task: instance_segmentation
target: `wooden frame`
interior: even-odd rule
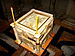
[[[19,45],[22,42],[26,43],[29,46],[34,50],[34,52],[36,52],[36,53],[39,52],[42,46],[43,46],[44,44],[41,43],[45,43],[45,41],[47,41],[46,37],[48,34],[49,33],[53,26],[53,15],[48,13],[36,10],[38,10],[33,9],[26,14],[22,16],[22,17],[17,20],[17,21],[14,21],[15,22],[10,24],[13,28],[16,37],[16,40],[18,40]],[[28,38],[29,36],[27,35],[27,33],[33,35],[33,37],[32,38],[34,38],[35,41],[34,41]],[[39,21],[39,25],[38,26],[36,26],[38,23],[36,23],[37,20],[36,20],[37,18],[35,19],[35,17],[39,16],[38,22]],[[30,28],[30,25],[32,23],[32,27]],[[34,24],[34,22],[37,24]],[[38,32],[38,34],[35,33]],[[26,19],[28,20],[26,21]],[[39,19],[41,20],[39,21]],[[37,28],[35,29],[35,27]],[[33,22],[30,21],[33,21]],[[31,28],[33,28],[31,29]],[[44,40],[46,40],[44,41]],[[15,19],[14,19],[15,20]],[[32,19],[32,20],[31,20]],[[28,24],[27,23],[28,23]],[[27,26],[28,25],[28,26]],[[34,29],[34,30],[33,29]],[[37,30],[36,30],[37,29]],[[26,32],[26,33],[25,32]],[[27,37],[28,36],[28,37]]]
[[[35,12],[36,13],[40,14],[48,17],[48,19],[44,21],[40,26],[40,28],[38,29],[38,32],[40,32],[41,33],[42,32],[45,25],[46,25],[51,22],[50,21],[53,21],[53,15],[45,12],[42,12],[43,11],[35,10],[35,9],[32,9],[27,13],[21,17],[16,21],[17,23],[16,25],[18,25],[20,28],[23,28],[23,30],[25,30],[27,32],[31,33],[32,35],[35,35],[36,31],[32,29],[22,25],[22,24],[18,23],[23,20],[24,18],[28,17],[31,13]],[[14,23],[10,24],[11,26],[14,27]],[[43,25],[43,26],[41,27],[41,25]],[[47,21],[47,23],[45,23]],[[44,24],[45,23],[45,24]],[[44,25],[43,24],[44,24]]]
[[[40,50],[40,52],[39,53],[35,53],[35,51],[31,49],[31,48],[23,43],[23,41],[20,45],[16,40],[15,42],[22,47],[27,50],[31,52],[35,55],[37,56],[41,56],[51,41],[55,35],[55,33],[50,33],[50,37],[51,36],[45,43],[42,48],[44,49]]]

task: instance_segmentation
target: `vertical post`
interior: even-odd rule
[[[15,25],[16,27],[16,22],[14,17],[13,8],[11,6],[11,11],[14,23],[14,28],[13,28],[16,38],[18,42],[18,43],[22,43],[21,42],[18,37],[17,31],[16,30],[16,29]]]
[[[38,34],[38,28],[39,20],[38,16],[36,16],[36,34]]]
[[[40,43],[38,35],[39,33],[38,34],[38,29],[39,19],[37,15],[36,17],[36,38],[37,36],[36,44],[36,48],[37,50],[35,51],[39,52],[40,50]]]
[[[14,16],[13,9],[11,6],[11,11],[14,23],[14,27],[16,23]]]

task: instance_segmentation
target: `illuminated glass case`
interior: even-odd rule
[[[36,52],[39,52],[41,50],[42,46],[45,42],[50,36],[48,34],[51,30],[53,26],[53,15],[48,13],[33,9],[30,10],[30,11],[21,17],[17,20],[15,26],[14,23],[9,24],[13,27],[13,28],[16,38],[16,40],[19,40],[20,42],[24,42],[25,44],[31,48]],[[36,18],[38,15],[38,28],[37,31],[38,29],[38,34],[36,34]]]

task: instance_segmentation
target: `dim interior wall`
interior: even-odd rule
[[[69,3],[67,7],[66,16],[65,20],[62,21],[64,22],[66,22],[64,23],[72,27],[75,27],[75,0],[69,0]]]
[[[43,9],[42,10],[49,12],[50,0],[41,0],[41,4]]]
[[[37,9],[40,8],[39,10],[45,11],[50,13],[54,13],[56,16],[56,18],[58,18],[63,15],[69,15],[73,17],[75,17],[74,15],[75,15],[74,11],[75,13],[75,8],[74,4],[75,6],[75,1],[73,0],[1,0],[1,2],[3,10],[4,15],[7,19],[11,19],[12,17],[11,18],[11,13],[10,8],[11,6],[15,8],[14,9],[15,18],[19,18],[20,17],[30,10],[30,9],[35,8]]]
[[[69,0],[56,0],[55,9],[55,11],[58,15],[62,14],[60,15],[65,14],[66,14],[68,4]]]
[[[75,18],[75,1],[73,0],[69,0],[69,2],[66,14]]]
[[[21,17],[24,13],[25,11],[25,14],[27,10],[28,12],[32,7],[32,2],[31,1],[33,0],[1,0],[2,7],[4,15],[8,20],[12,18],[10,8],[13,7],[15,16],[15,18],[17,18]],[[19,15],[22,14],[21,16]]]

